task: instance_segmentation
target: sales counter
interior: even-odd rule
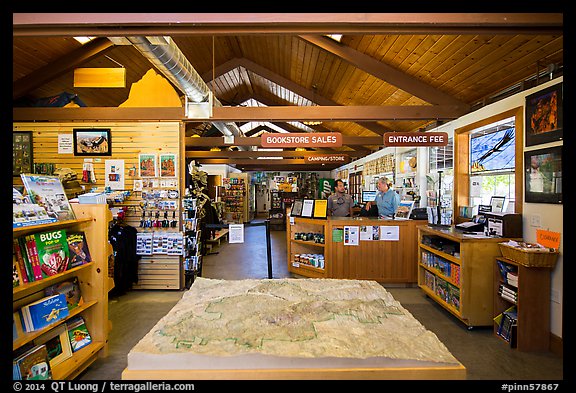
[[[418,233],[417,226],[427,224],[427,220],[395,220],[370,217],[329,217],[325,219],[318,219],[298,217],[290,217],[286,220],[287,230],[287,260],[289,272],[306,277],[319,278],[362,279],[373,280],[383,283],[416,284],[418,272]]]

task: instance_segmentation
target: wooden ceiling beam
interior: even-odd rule
[[[563,13],[558,13],[13,13],[13,36],[71,36],[76,35],[101,36],[156,35],[182,35],[203,34],[218,35],[261,34],[328,34],[336,32],[343,34],[529,34],[563,34]]]
[[[101,56],[115,45],[109,39],[105,38],[97,38],[80,47],[72,52],[62,57],[19,79],[13,83],[13,99],[17,99],[25,95],[29,92],[56,78],[97,57]]]
[[[197,121],[201,120],[210,121],[308,121],[312,120],[325,121],[367,121],[390,120],[450,120],[458,118],[463,114],[460,106],[454,105],[411,105],[409,106],[286,106],[264,107],[214,107],[212,117],[208,118],[196,118],[190,120]]]
[[[186,148],[193,147],[205,147],[228,146],[232,145],[224,143],[224,137],[185,137],[185,144]],[[383,137],[379,136],[371,137],[342,135],[342,145],[370,145],[383,146]],[[261,137],[235,137],[233,144],[235,146],[261,146]],[[348,151],[337,151],[340,153],[348,153]]]
[[[366,155],[364,152],[350,151],[341,151],[337,152],[330,150],[300,151],[287,150],[281,151],[231,151],[227,150],[217,151],[198,151],[186,150],[186,158],[243,158],[266,157],[304,158],[302,157],[315,156],[321,154],[325,155],[328,154],[346,154],[351,157],[362,157]]]

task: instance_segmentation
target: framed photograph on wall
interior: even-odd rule
[[[543,203],[562,204],[562,146],[548,148],[529,151],[524,152],[525,172],[525,202],[532,203]]]
[[[158,177],[157,159],[156,154],[152,153],[140,153],[138,161],[139,163],[139,177]]]
[[[537,92],[526,97],[525,113],[526,125],[526,146],[531,146],[561,140],[563,139],[563,83],[559,83]]]
[[[111,142],[111,129],[96,129],[92,128],[90,129],[73,129],[74,156],[110,156],[112,151]]]
[[[32,138],[32,131],[22,131],[20,132],[13,132],[13,176],[18,176],[23,173],[33,173],[33,161]]]
[[[173,153],[163,153],[159,155],[159,159],[160,177],[177,177],[177,155]]]

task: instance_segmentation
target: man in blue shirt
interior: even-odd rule
[[[400,197],[395,191],[391,189],[391,185],[386,177],[382,177],[378,179],[377,187],[379,191],[376,196],[374,203],[376,203],[378,210],[379,217],[393,217],[398,207],[400,201]],[[369,210],[373,202],[367,202],[365,209],[369,211]]]

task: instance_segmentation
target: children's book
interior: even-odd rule
[[[79,315],[71,319],[67,322],[68,334],[73,353],[84,347],[92,342],[91,337],[84,320],[82,316]]]
[[[29,235],[25,237],[28,259],[32,269],[32,273],[34,277],[34,281],[42,280],[43,276],[38,256],[38,252],[35,241],[34,235]]]
[[[14,364],[13,377],[23,380],[45,380],[52,379],[52,372],[49,363],[48,352],[45,345],[40,345],[34,347],[28,351],[14,359],[13,364]]]
[[[45,333],[34,340],[34,345],[45,345],[47,349],[48,357],[51,369],[72,356],[72,350],[68,336],[67,329],[65,324],[62,324],[57,327]]]
[[[48,216],[56,219],[59,221],[74,220],[75,216],[67,197],[62,184],[58,176],[54,176],[35,174],[20,174],[25,188],[33,204],[37,204],[45,208]]]
[[[37,301],[22,307],[20,311],[21,317],[25,331],[28,332],[38,330],[68,316],[69,312],[67,305],[65,294],[58,294],[43,298]]]
[[[65,294],[68,310],[70,311],[84,303],[80,288],[79,281],[77,277],[75,277],[71,280],[69,280],[58,283],[45,288],[45,295],[50,296],[58,294]]]
[[[25,236],[21,236],[16,240],[17,244],[20,254],[19,254],[22,258],[22,262],[24,266],[24,269],[29,282],[34,282],[34,275],[32,271],[32,267],[31,262],[28,257],[28,255]]]
[[[85,233],[81,231],[76,232],[67,232],[67,242],[69,250],[69,269],[78,266],[91,262],[91,257],[87,242]]]
[[[19,266],[17,261],[14,257],[13,262],[13,288],[19,287],[21,283],[23,283],[21,276],[22,276],[20,272]]]
[[[38,260],[38,264],[41,271],[42,278],[48,277],[65,271],[68,269],[69,261],[69,251],[66,231],[62,229],[52,231],[33,234],[34,245]]]
[[[13,239],[13,250],[15,258],[19,268],[20,278],[23,284],[29,282],[27,270],[22,253],[22,251],[19,244],[17,239]]]

